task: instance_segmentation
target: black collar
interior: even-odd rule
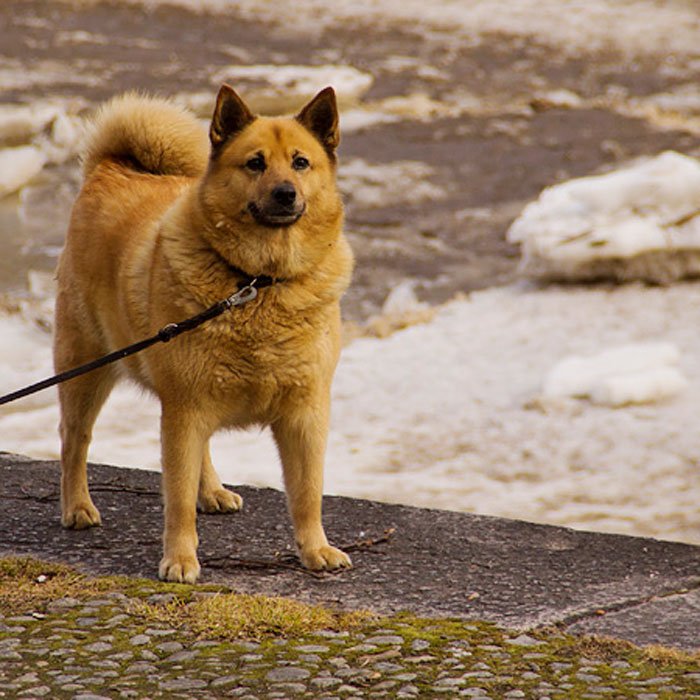
[[[218,257],[221,261],[228,269],[232,276],[239,278],[239,290],[251,285],[255,280],[255,288],[260,289],[271,286],[276,283],[287,281],[283,278],[277,278],[266,275],[254,275],[232,264],[216,249],[212,247],[212,250]]]
[[[281,278],[276,278],[266,275],[253,275],[239,268],[227,263],[228,267],[232,274],[239,278],[239,289],[252,285],[254,281],[254,286],[258,289],[260,289],[271,286],[276,283],[285,281]]]

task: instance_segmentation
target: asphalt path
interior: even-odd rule
[[[572,633],[593,633],[622,638],[641,645],[660,644],[692,650],[700,648],[700,547],[642,538],[588,532],[505,519],[328,496],[324,502],[324,521],[330,540],[351,553],[354,569],[315,575],[302,569],[295,554],[284,495],[276,490],[235,487],[245,500],[242,512],[228,515],[200,515],[198,526],[203,582],[224,584],[239,592],[286,596],[351,609],[369,609],[386,614],[408,611],[421,616],[491,621],[512,629],[533,630],[554,625]],[[159,473],[90,464],[92,494],[103,520],[103,527],[70,532],[59,525],[59,465],[0,452],[0,554],[27,555],[72,564],[89,573],[155,577],[161,553],[162,512]]]

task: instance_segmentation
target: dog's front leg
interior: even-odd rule
[[[196,523],[197,500],[202,464],[209,433],[197,420],[197,416],[174,402],[172,406],[164,403],[162,410],[161,426],[164,511],[163,557],[159,569],[160,578],[168,581],[194,583],[199,575],[200,567],[196,553],[198,542]]]
[[[323,465],[328,431],[329,401],[325,399],[316,403],[312,402],[275,422],[272,427],[282,462],[286,492],[297,545],[303,565],[307,568],[315,570],[351,567],[351,561],[347,554],[329,544],[324,531],[321,518],[322,509]]]

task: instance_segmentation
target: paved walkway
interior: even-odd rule
[[[336,575],[313,576],[301,569],[292,553],[293,540],[283,494],[273,490],[240,487],[245,509],[236,515],[199,517],[200,553],[204,582],[225,584],[235,591],[287,596],[308,601],[388,614],[406,610],[421,616],[482,620],[525,631],[551,625],[575,633],[596,633],[620,637],[641,645],[663,644],[691,650],[700,648],[700,547],[632,537],[591,533],[495,518],[330,497],[324,503],[326,529],[333,542],[351,550],[355,568]],[[103,527],[79,532],[63,530],[59,521],[59,465],[0,453],[0,552],[31,555],[71,563],[90,573],[154,577],[160,559],[162,518],[158,473],[91,465],[91,489],[103,517]]]
[[[134,603],[144,600],[159,606],[173,598],[147,583],[131,595],[112,591],[94,599],[58,598],[43,607],[44,613],[25,611],[24,615],[0,617],[0,698],[71,698],[89,700],[128,698],[197,698],[313,698],[319,700],[355,698],[465,698],[500,700],[507,698],[602,700],[609,698],[631,698],[637,700],[700,699],[700,665],[644,662],[638,652],[622,649],[597,653],[596,648],[577,648],[567,634],[531,635],[504,632],[490,625],[457,622],[384,620],[377,625],[357,631],[321,631],[296,639],[226,642],[196,637],[186,631],[134,615]]]
[[[150,578],[88,596],[76,591],[18,609],[5,601],[0,618],[0,698],[253,698],[399,698],[432,697],[568,699],[700,700],[700,663],[696,655],[644,651],[622,642],[602,642],[581,633],[609,634],[640,644],[664,644],[687,650],[700,648],[700,547],[644,539],[587,533],[514,521],[328,497],[324,516],[332,540],[352,550],[355,569],[336,575],[313,576],[300,568],[291,550],[292,538],[282,493],[267,489],[240,488],[246,504],[242,514],[199,518],[204,582],[240,592],[280,595],[347,609],[372,609],[382,617],[345,631],[319,630],[299,636],[262,635],[257,640],[223,639],[143,612],[144,601],[155,610],[181,596],[181,604],[208,595],[207,588],[168,587]],[[91,465],[92,489],[105,526],[82,532],[64,531],[59,524],[58,465],[0,453],[0,555],[29,555],[43,560],[67,562],[88,573],[153,577],[160,555],[161,509],[158,474]]]

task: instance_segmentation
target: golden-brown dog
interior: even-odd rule
[[[342,206],[335,184],[335,152],[339,139],[337,106],[332,88],[324,89],[293,118],[256,117],[229,86],[220,88],[208,138],[193,116],[166,101],[131,95],[113,99],[97,115],[84,156],[84,184],[74,207],[66,243],[59,263],[54,357],[56,370],[60,372],[151,335],[165,325],[193,315],[227,297],[250,276],[269,276],[275,283],[259,291],[257,298],[188,334],[60,386],[62,455],[62,524],[70,529],[100,525],[100,516],[88,493],[86,458],[94,420],[120,374],[130,377],[159,397],[162,409],[161,428],[164,505],[164,552],[158,572],[164,580],[194,582],[198,576],[196,510],[223,512],[239,510],[242,498],[223,487],[210,460],[208,441],[217,429],[269,424],[279,449],[291,517],[302,564],[311,569],[350,567],[348,555],[329,545],[321,523],[322,473],[328,428],[330,387],[340,348],[339,299],[349,284],[353,257],[342,232]]]

